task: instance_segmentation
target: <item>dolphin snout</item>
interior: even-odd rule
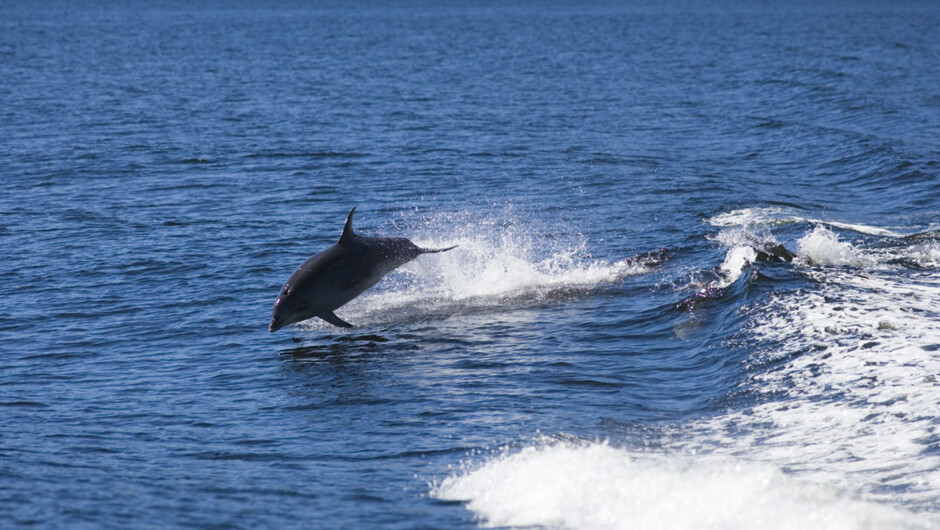
[[[272,319],[272,320],[269,326],[269,330],[270,332],[274,332],[281,328],[282,324],[275,319]]]

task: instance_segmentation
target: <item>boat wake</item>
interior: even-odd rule
[[[722,229],[711,239],[726,250],[723,263],[685,287],[695,293],[679,305],[693,312],[700,301],[716,299],[740,301],[744,324],[732,339],[748,352],[734,397],[712,415],[671,427],[682,435],[670,435],[666,425],[655,450],[631,449],[644,444],[630,438],[617,442],[553,441],[543,439],[468,462],[431,486],[432,497],[464,501],[486,526],[537,526],[581,528],[834,528],[857,529],[936,528],[940,522],[935,492],[940,491],[940,433],[937,422],[940,412],[940,245],[936,231],[920,232],[786,217],[788,231],[802,231],[783,246],[770,229],[782,225],[778,211],[746,210],[718,216],[709,223]],[[726,291],[753,278],[762,261],[786,263],[782,267],[801,280],[758,297],[726,296]],[[837,229],[848,226],[854,237],[844,239]]]

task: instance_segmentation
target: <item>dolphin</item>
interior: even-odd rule
[[[365,237],[355,234],[353,230],[354,207],[348,215],[339,241],[329,248],[309,258],[295,270],[284,285],[274,304],[269,331],[273,332],[285,326],[315,317],[320,318],[333,325],[348,328],[353,326],[339,317],[333,312],[377,283],[389,272],[423,254],[443,252],[455,248],[427,249],[419,247],[406,238],[376,237]]]

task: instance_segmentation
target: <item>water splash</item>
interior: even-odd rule
[[[865,256],[848,242],[840,241],[838,235],[824,227],[818,226],[798,241],[798,255],[806,264],[821,266],[846,266],[862,268],[875,266],[876,261]]]

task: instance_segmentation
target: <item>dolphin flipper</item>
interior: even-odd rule
[[[333,325],[345,328],[349,328],[353,327],[353,325],[339,318],[333,311],[328,311],[317,315],[320,318]]]

